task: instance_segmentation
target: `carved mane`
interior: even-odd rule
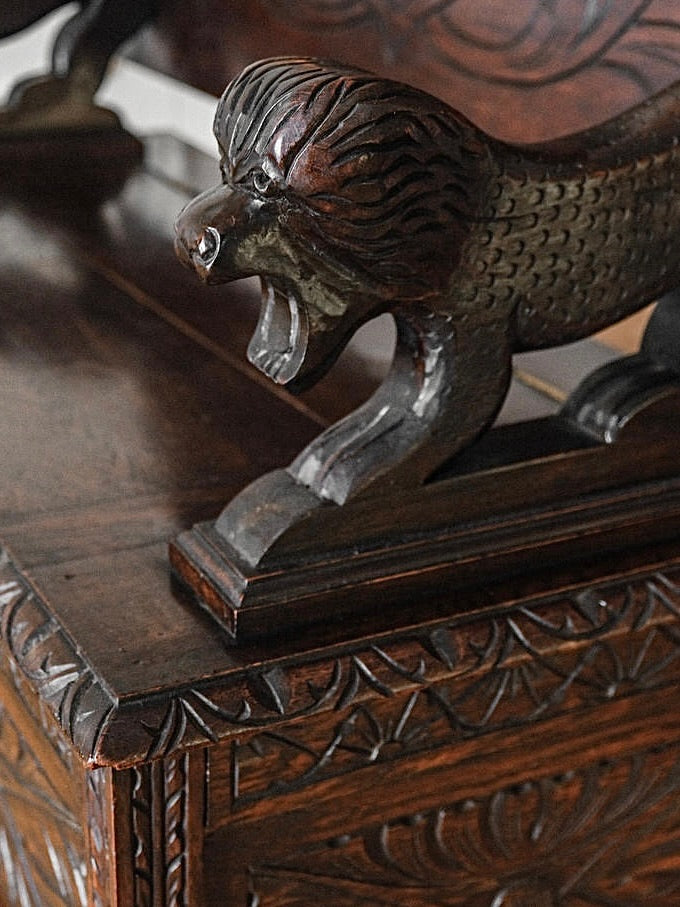
[[[436,98],[405,85],[380,79],[355,69],[309,60],[265,60],[250,66],[229,85],[218,106],[214,128],[229,179],[265,162],[287,202],[305,213],[320,242],[329,244],[333,253],[343,257],[346,265],[378,280],[388,298],[422,298],[444,289],[451,266],[455,265],[471,222],[478,214],[484,163],[488,163],[488,153],[475,127]],[[447,269],[437,269],[440,260],[446,261]],[[282,144],[272,148],[272,136]]]

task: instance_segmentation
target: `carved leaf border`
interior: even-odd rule
[[[577,690],[583,702],[595,702],[671,682],[680,656],[680,566],[671,567],[664,573],[627,577],[560,595],[525,601],[489,615],[442,620],[419,632],[402,631],[368,644],[340,646],[330,652],[279,661],[141,699],[116,702],[33,587],[4,552],[0,555],[0,636],[19,671],[54,716],[65,733],[91,765],[125,765],[170,754],[188,746],[210,743],[248,731],[265,730],[316,712],[341,712],[371,701],[389,700],[403,692],[427,689],[466,734],[522,723],[559,710],[567,692]],[[519,682],[529,687],[537,671],[543,688],[538,701],[518,714],[493,722]],[[482,713],[468,714],[466,704],[486,702]],[[567,666],[558,656],[567,649],[574,656]],[[621,648],[629,643],[632,651],[623,659]]]
[[[228,685],[223,682],[187,689],[170,700],[141,703],[137,725],[147,734],[146,758],[155,758],[192,743],[215,742],[238,731],[275,729],[282,724],[318,712],[345,712],[367,703],[391,699],[421,689],[446,715],[457,734],[467,735],[520,725],[559,711],[569,693],[577,696],[580,704],[598,702],[672,682],[680,669],[680,593],[680,569],[661,574],[630,579],[576,591],[568,597],[556,597],[518,605],[504,613],[463,621],[448,620],[420,634],[396,634],[388,640],[325,657],[293,661],[246,673]],[[502,716],[500,707],[509,701],[520,684],[527,692],[527,705],[520,714]],[[540,680],[541,690],[532,691],[533,676]]]
[[[90,758],[109,718],[115,709],[115,701],[77,647],[57,621],[35,588],[12,562],[6,549],[0,548],[0,638],[7,648],[10,656],[9,668],[15,679],[15,685],[21,693],[22,680],[26,680],[38,697],[41,709],[46,708],[55,718],[67,737],[86,758]],[[56,746],[60,756],[64,756],[63,747]]]

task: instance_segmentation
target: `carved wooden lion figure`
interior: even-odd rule
[[[391,374],[369,402],[317,439],[289,468],[293,475],[321,495],[341,503],[387,473],[420,481],[492,422],[507,390],[512,352],[561,344],[585,336],[622,318],[680,283],[680,261],[677,250],[680,210],[679,89],[672,88],[651,101],[589,132],[537,146],[509,146],[486,135],[444,103],[418,90],[356,70],[302,59],[273,59],[251,65],[229,85],[216,111],[215,132],[221,151],[222,183],[192,201],[177,219],[177,249],[181,258],[209,283],[260,274],[263,288],[262,312],[247,354],[253,363],[278,382],[297,390],[315,380],[332,362],[358,326],[381,311],[394,313],[399,341]]]

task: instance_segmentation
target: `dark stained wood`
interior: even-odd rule
[[[14,395],[5,405],[7,455],[2,498],[4,515],[30,519],[50,498],[52,507],[82,506],[116,498],[176,489],[181,496],[197,483],[203,488],[227,483],[234,488],[277,458],[276,450],[282,437],[291,436],[290,453],[314,430],[313,417],[286,406],[262,384],[232,365],[237,356],[227,351],[221,356],[218,342],[209,353],[200,342],[190,343],[187,354],[182,324],[153,310],[154,300],[132,298],[122,275],[105,270],[80,251],[67,231],[49,230],[43,216],[33,218],[28,208],[5,204],[1,216],[6,236],[3,252],[14,265],[2,272],[3,307],[0,340],[7,383],[14,386]],[[258,448],[244,452],[247,417],[254,406],[264,419]],[[217,431],[212,454],[194,443],[194,435],[208,418]],[[107,220],[94,214],[80,225],[84,236],[103,235]],[[79,425],[87,442],[74,454],[70,432]],[[54,476],[63,475],[74,468],[80,482],[54,482]],[[242,408],[243,431],[236,429],[230,414]],[[176,417],[178,412],[194,412],[195,427]],[[11,371],[18,358],[36,366],[22,368],[16,376]],[[174,263],[169,255],[159,261],[157,274]],[[210,375],[205,386],[194,379],[202,368]],[[245,388],[258,387],[255,400],[246,400]],[[43,466],[45,449],[50,449],[50,475]],[[115,407],[128,406],[125,417],[115,416]],[[29,399],[36,408],[31,419],[26,418]],[[182,276],[179,268],[171,270],[170,283]],[[142,212],[150,197],[142,193],[139,199]],[[161,450],[163,465],[159,471],[155,458]],[[24,486],[20,477],[31,475],[33,482]],[[96,424],[101,418],[112,434]],[[229,450],[234,451],[233,463],[228,466]],[[215,408],[205,396],[214,395]],[[55,371],[64,384],[55,383]],[[177,378],[168,378],[169,367]]]
[[[558,895],[564,904],[594,903],[613,890],[624,903],[662,904],[677,891],[677,856],[661,857],[669,841],[677,841],[679,816],[677,810],[678,762],[674,736],[661,695],[650,697],[651,716],[666,724],[670,733],[667,748],[635,750],[628,741],[644,739],[645,728],[622,703],[602,707],[609,733],[595,722],[575,738],[572,721],[554,721],[554,737],[530,733],[495,735],[399,765],[384,764],[354,775],[351,796],[340,778],[333,784],[317,784],[315,800],[295,796],[275,798],[277,813],[269,816],[265,838],[263,816],[246,814],[210,837],[205,855],[217,871],[206,894],[208,903],[226,894],[241,904],[245,887],[257,892],[264,904],[299,904],[321,892],[330,904],[483,905],[496,896],[513,905],[550,904]],[[421,797],[414,801],[408,795],[413,777],[421,777]],[[381,822],[370,821],[375,804],[380,804]],[[625,866],[635,862],[640,871],[625,876]]]
[[[678,49],[679,10],[674,0],[625,0],[612,4],[567,0],[498,5],[496,0],[429,2],[422,0],[392,0],[388,3],[335,0],[300,0],[294,5],[278,0],[166,0],[156,23],[139,37],[134,54],[143,61],[219,96],[229,80],[255,59],[280,55],[310,56],[347,63],[407,82],[439,96],[494,136],[512,141],[537,141],[588,127],[628,108],[680,78]]]
[[[116,193],[141,157],[143,147],[137,139],[123,130],[116,114],[97,105],[94,96],[106,72],[111,55],[155,12],[155,0],[85,0],[61,28],[54,41],[49,72],[37,75],[31,74],[15,83],[5,106],[0,109],[0,183],[5,193],[8,189],[34,193],[41,199],[53,193],[80,198],[80,204],[88,206]],[[0,38],[21,29],[61,4],[28,0],[0,12]]]
[[[298,410],[243,366],[228,332],[229,306],[211,306],[215,334],[204,333],[208,315],[192,316],[200,293],[172,262],[167,221],[149,216],[155,195],[161,213],[187,196],[143,173],[98,214],[18,202],[2,206],[7,249],[2,270],[2,405],[5,430],[1,536],[12,552],[1,557],[0,598],[4,676],[17,688],[45,734],[41,764],[61,790],[68,771],[81,781],[72,803],[81,803],[91,904],[246,903],[249,890],[281,904],[313,898],[303,852],[326,867],[328,835],[342,861],[388,822],[390,836],[432,820],[440,808],[466,817],[462,804],[513,803],[515,782],[524,781],[530,817],[535,790],[555,791],[554,820],[581,808],[580,778],[593,779],[620,820],[618,836],[633,826],[651,842],[663,840],[670,855],[644,865],[674,868],[674,828],[663,790],[645,793],[661,765],[673,798],[675,719],[667,704],[677,681],[677,547],[674,541],[608,557],[596,551],[587,563],[470,587],[464,593],[441,587],[430,602],[414,604],[401,630],[388,629],[384,613],[238,648],[170,581],[164,538],[216,510],[227,493],[287,459],[318,430],[319,416]],[[331,905],[353,903],[379,871],[372,862],[322,891]],[[568,389],[577,381],[572,351],[562,360],[528,357],[522,367]],[[623,865],[613,875],[664,893],[670,885],[651,869],[640,877]],[[532,848],[517,849],[513,871],[533,880]],[[33,851],[25,871],[53,878]],[[622,800],[633,784],[642,792],[628,812]],[[246,302],[242,311],[242,338],[254,320]],[[449,888],[467,884],[464,873],[444,881]],[[601,753],[617,766],[610,774],[600,763]],[[136,237],[132,250],[125,251],[125,234]],[[602,360],[594,347],[589,365]],[[56,893],[55,904],[74,902]],[[661,816],[657,831],[644,830]]]
[[[40,904],[46,907],[86,906],[88,893],[86,825],[84,818],[84,768],[67,746],[29,690],[17,687],[3,672],[0,676],[2,703],[0,711],[0,809],[2,814],[3,852],[0,861],[0,888],[6,904]]]
[[[295,401],[243,364],[243,351],[256,320],[256,300],[249,286],[202,292],[173,261],[171,221],[199,184],[177,166],[169,179],[152,153],[146,170],[138,170],[102,208],[73,199],[2,195],[0,207],[0,411],[3,417],[0,530],[0,902],[43,907],[231,904],[244,907],[314,904],[466,907],[605,904],[666,907],[680,897],[679,729],[675,702],[680,674],[680,557],[676,532],[658,542],[656,515],[630,489],[630,522],[650,517],[631,548],[607,553],[597,545],[577,562],[541,563],[494,581],[482,557],[465,589],[439,582],[427,597],[412,597],[395,623],[389,589],[373,584],[373,607],[357,616],[237,646],[169,577],[167,536],[217,514],[222,502],[256,476],[284,465],[325,424],[354,407],[377,381],[359,373],[361,356],[338,363],[323,392]],[[551,4],[556,17],[577,9],[581,39],[551,43],[559,66],[631,13],[633,26],[575,72],[570,101],[567,78],[542,78],[559,89],[565,122],[577,108],[609,105],[620,87],[638,92],[639,38],[674,35],[674,10],[663,4],[567,4]],[[484,451],[486,469],[496,468],[501,454],[520,464],[526,437],[515,418],[551,419],[585,374],[609,358],[591,343],[560,352],[526,354],[502,426]],[[340,37],[358,53],[360,37],[399,17],[404,39],[419,21],[469,47],[464,17],[491,4],[305,3],[297,8],[319,49]],[[244,4],[204,4],[216,18],[203,20],[193,2],[165,7],[197,48],[209,39],[218,74],[229,45],[216,23],[230,15],[235,38]],[[645,420],[627,470],[672,467],[675,434],[661,441]],[[490,86],[489,97],[474,89],[480,109],[493,97],[485,58],[502,72],[507,54],[475,41],[475,68]],[[674,367],[675,350],[662,319],[644,344],[651,358]],[[501,105],[538,117],[543,87],[520,98],[496,80]],[[569,499],[569,470],[555,453],[553,480],[558,498]],[[551,26],[536,4],[527,45]],[[663,79],[674,67],[672,49],[650,71],[650,80]],[[374,516],[368,500],[355,513],[356,525],[371,532]],[[612,93],[590,91],[597,66],[603,64]],[[313,533],[298,540],[301,569],[313,553]],[[290,31],[290,9],[272,1],[267,9]],[[526,478],[504,494],[531,495],[535,484]],[[657,512],[659,524],[670,516],[670,494]],[[551,69],[539,53],[529,75]],[[612,412],[607,395],[597,394],[600,413]],[[471,492],[466,507],[492,507]],[[608,469],[589,460],[593,482]],[[257,18],[264,7],[254,1],[246,10]]]

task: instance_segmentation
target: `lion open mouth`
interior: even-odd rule
[[[309,325],[305,309],[292,294],[274,286],[268,279],[262,277],[262,299],[259,320],[248,347],[247,355],[250,362],[278,384],[285,385],[297,376],[305,359],[309,337]]]

